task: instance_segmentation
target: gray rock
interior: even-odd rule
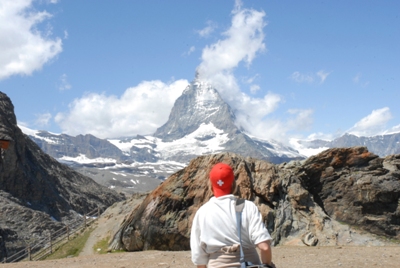
[[[394,168],[399,163],[400,155],[392,156],[382,159],[371,153],[364,147],[329,149],[305,161],[276,165],[268,162],[231,153],[223,153],[199,157],[192,160],[186,168],[174,174],[145,198],[141,205],[131,212],[115,235],[110,246],[114,249],[123,248],[130,251],[145,250],[188,250],[191,224],[197,209],[209,199],[211,194],[208,188],[208,174],[213,165],[218,162],[229,163],[234,169],[237,186],[236,195],[254,202],[258,207],[272,236],[275,245],[335,246],[340,245],[377,245],[390,244],[387,239],[400,240],[400,175],[399,170]],[[383,163],[391,168],[386,169]]]
[[[4,93],[0,92],[0,138],[10,140],[9,149],[1,149],[0,168],[0,262],[4,257],[4,251],[9,255],[26,246],[27,242],[31,243],[34,239],[43,237],[44,230],[54,230],[74,219],[81,217],[80,215],[93,210],[98,207],[103,210],[115,202],[124,199],[121,195],[96,183],[91,179],[76,172],[70,168],[60,163],[42,151],[37,144],[21,132],[17,125],[14,108],[9,98]]]

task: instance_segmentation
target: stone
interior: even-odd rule
[[[0,164],[0,261],[39,239],[45,237],[47,232],[57,230],[69,222],[79,218],[84,214],[98,208],[102,211],[115,202],[123,200],[123,196],[105,187],[98,184],[88,177],[84,176],[59,162],[45,153],[27,136],[18,128],[13,105],[11,101],[4,93],[0,92],[0,139],[10,141],[7,149],[1,149]]]
[[[361,245],[382,245],[389,242],[379,239],[376,235],[390,239],[400,239],[400,179],[397,163],[400,156],[390,156],[383,159],[370,152],[364,147],[330,149],[306,160],[277,165],[265,161],[230,153],[223,153],[198,157],[192,160],[187,167],[175,173],[147,196],[125,219],[111,241],[110,247],[116,249],[122,248],[129,251],[152,250],[189,250],[190,230],[192,221],[197,209],[211,197],[208,184],[208,174],[213,165],[219,162],[225,162],[233,167],[237,184],[236,195],[254,202],[258,207],[273,238],[273,245],[298,245],[301,240],[303,245],[316,246]]]

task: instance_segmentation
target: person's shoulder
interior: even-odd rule
[[[247,200],[245,200],[245,207],[249,208],[250,210],[250,208],[253,209],[258,209],[256,205],[255,206],[254,202]]]
[[[215,201],[215,197],[211,197],[209,200],[202,205],[200,206],[199,210],[203,210],[208,208],[206,207],[212,206],[212,205]]]
[[[253,202],[249,200],[245,199],[245,203],[246,205],[249,204],[250,205],[254,205],[255,206],[254,202]]]

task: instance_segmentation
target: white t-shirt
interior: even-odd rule
[[[225,246],[231,246],[234,244],[240,244],[237,229],[235,205],[237,199],[232,195],[225,195],[217,198],[213,196],[209,201],[199,208],[194,218],[192,225],[190,241],[192,260],[194,264],[199,265],[207,264],[209,259],[208,255],[219,250]],[[259,243],[272,239],[262,220],[262,216],[254,203],[246,200],[242,215],[241,235],[243,248],[253,248]]]

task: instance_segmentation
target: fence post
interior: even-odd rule
[[[49,236],[50,246],[50,253],[54,253],[52,251],[52,239],[51,232],[49,232]]]
[[[100,216],[100,207],[98,205],[97,209],[98,213],[98,219]]]
[[[84,216],[84,227],[85,229],[87,225],[86,224],[87,218],[85,213]]]
[[[67,237],[68,242],[70,240],[69,227],[70,226],[66,225]]]
[[[32,261],[31,252],[31,247],[29,244],[27,248],[28,253],[28,257],[29,261]]]

